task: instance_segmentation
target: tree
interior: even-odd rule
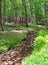
[[[47,30],[48,28],[48,3],[46,2],[45,1],[44,8],[45,12],[46,24],[45,25]]]
[[[30,10],[31,16],[34,20],[33,21],[34,25],[36,22],[35,21],[35,17],[34,6],[34,0],[29,0],[30,6]]]
[[[17,2],[14,1],[14,5],[15,13],[15,20],[16,18],[15,24],[17,21],[17,15],[18,15],[17,11],[18,9]]]
[[[27,16],[27,10],[25,0],[22,0],[22,4],[24,7],[25,15],[25,19],[26,27],[28,27]]]
[[[6,0],[3,0],[3,22],[7,21],[6,20]]]
[[[2,21],[2,17],[1,10],[2,0],[0,0],[0,31],[3,31]]]

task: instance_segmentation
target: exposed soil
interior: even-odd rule
[[[35,39],[37,35],[38,30],[34,30],[36,31],[31,31],[27,33],[27,35],[26,39],[24,39],[20,46],[16,46],[15,48],[11,49],[7,52],[0,55],[0,65],[21,65],[22,64],[22,60],[26,57],[32,53],[34,44],[35,43]]]

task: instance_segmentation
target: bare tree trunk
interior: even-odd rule
[[[7,22],[6,21],[6,0],[3,0],[3,23]]]
[[[45,3],[44,5],[45,17],[46,21],[45,28],[48,29],[48,3]]]
[[[16,2],[14,2],[14,3],[15,15],[16,20],[15,23],[17,23],[17,19],[18,15],[17,17],[17,11],[18,7]]]
[[[27,16],[27,10],[25,0],[22,0],[22,3],[24,7],[25,13],[25,19],[26,27],[28,27]]]
[[[2,22],[2,17],[1,10],[1,6],[2,0],[0,0],[0,31],[3,31]]]
[[[34,7],[34,0],[29,0],[30,6],[31,17],[34,19],[32,19],[34,24],[37,22],[35,22],[35,18]]]
[[[22,25],[22,18],[20,16],[20,20],[18,21],[20,21],[20,25]]]

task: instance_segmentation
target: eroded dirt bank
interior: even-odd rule
[[[27,35],[26,39],[24,39],[20,46],[16,46],[15,48],[11,49],[7,52],[0,55],[0,65],[21,65],[22,64],[22,60],[26,57],[32,53],[34,44],[35,43],[35,39],[37,35],[38,31],[39,30],[34,30],[36,31],[29,31],[27,34]]]

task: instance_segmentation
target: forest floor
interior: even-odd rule
[[[32,50],[33,50],[34,40],[35,36],[36,38],[37,30],[34,31],[32,31],[28,32],[26,39],[24,40],[20,46],[17,46],[13,49],[12,49],[5,53],[0,55],[0,64],[3,65],[1,64],[5,65],[7,64],[10,65],[14,65],[12,64],[17,65],[21,65],[22,61],[26,56],[30,55]]]
[[[34,53],[33,51],[34,51],[34,49],[36,50],[38,50],[38,44],[39,44],[39,48],[40,48],[40,44],[43,43],[41,46],[42,48],[42,45],[44,45],[44,41],[42,42],[43,39],[42,39],[42,37],[41,37],[41,40],[40,39],[37,41],[37,46],[35,46],[35,48],[34,48],[34,44],[36,43],[35,40],[36,40],[37,35],[40,29],[42,29],[42,26],[39,26],[39,29],[37,25],[37,29],[35,25],[33,27],[31,26],[31,27],[29,26],[29,28],[26,28],[24,27],[22,28],[22,26],[19,27],[17,27],[17,29],[14,30],[14,29],[13,30],[11,29],[11,31],[9,30],[9,28],[8,28],[9,31],[10,32],[6,31],[6,29],[5,29],[5,32],[0,33],[0,42],[1,44],[0,44],[0,65],[32,65],[30,63],[28,63],[29,61],[26,62],[22,60],[25,60],[26,57],[29,57],[32,54],[32,52]],[[42,35],[44,37],[45,35],[48,35],[48,31],[42,31],[39,33],[39,35]],[[40,43],[38,42],[40,40],[41,41]],[[47,37],[47,40],[48,40],[48,37]],[[4,51],[2,52],[2,51]],[[24,64],[24,63],[26,63]],[[12,28],[12,27],[11,27]],[[28,59],[28,58],[27,58]],[[33,64],[34,65],[34,64]]]

